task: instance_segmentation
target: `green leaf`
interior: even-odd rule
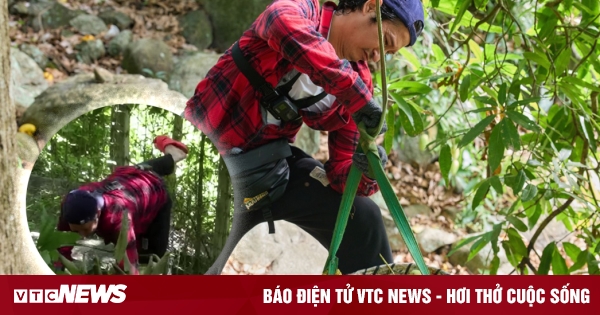
[[[491,115],[485,118],[477,124],[466,133],[461,140],[458,145],[459,149],[465,146],[471,142],[484,131],[487,126],[492,122],[495,116]]]
[[[597,146],[594,131],[590,122],[588,118],[580,117],[580,122],[583,129],[583,132],[585,136],[588,141],[590,147],[593,151],[597,151]]]
[[[527,117],[524,115],[515,111],[506,111],[506,115],[513,121],[521,126],[526,129],[537,132],[540,131],[539,127],[532,121]]]
[[[528,217],[528,223],[529,229],[532,229],[536,224],[540,217],[542,212],[542,208],[540,204],[539,203],[534,207],[534,211],[533,211],[531,216]]]
[[[499,125],[502,125],[502,138],[507,148],[511,148],[516,151],[518,151],[521,149],[520,144],[520,137],[517,130],[512,121],[504,118]]]
[[[508,106],[511,108],[513,108],[520,105],[527,105],[532,103],[536,103],[540,101],[542,99],[539,97],[533,97],[535,98],[530,98],[513,102]]]
[[[543,55],[539,55],[531,52],[524,52],[523,54],[525,58],[530,60],[547,69],[550,69],[550,62],[548,61],[547,57]]]
[[[570,257],[572,261],[576,262],[578,258],[578,257],[582,251],[579,247],[569,242],[563,242],[562,244],[566,254]]]
[[[446,183],[448,183],[448,177],[452,164],[452,155],[450,145],[446,144],[445,143],[442,147],[440,154],[439,161],[440,170]]]
[[[490,181],[491,185],[498,194],[503,194],[503,187],[498,176],[494,176],[490,178]]]
[[[509,243],[509,241],[502,241],[502,246],[509,262],[513,267],[517,267],[520,261],[520,259],[515,254],[514,250]]]
[[[499,268],[500,262],[499,257],[496,255],[495,254],[490,264],[490,275],[496,275]]]
[[[496,255],[499,251],[498,240],[500,233],[502,229],[502,223],[499,223],[494,225],[492,230],[491,233],[490,241],[494,252]]]
[[[558,250],[555,250],[553,254],[552,261],[552,266],[553,274],[556,275],[569,275],[569,273],[565,260],[562,256]]]
[[[526,225],[518,218],[513,216],[508,216],[507,219],[515,228],[522,232],[526,232],[528,229]]]
[[[409,63],[417,69],[417,70],[421,68],[421,64],[419,60],[412,51],[411,51],[407,49],[400,49],[399,52]]]
[[[116,244],[114,248],[114,256],[117,263],[120,263],[123,258],[127,258],[126,255],[126,251],[128,240],[129,223],[130,224],[128,217],[128,211],[124,210],[122,213],[120,233]]]
[[[584,250],[583,250],[577,255],[576,259],[572,260],[574,261],[574,264],[569,268],[569,272],[572,272],[581,269],[587,262],[588,252]]]
[[[513,228],[509,228],[507,231],[509,242],[514,251],[515,254],[518,255],[518,259],[520,260],[527,254],[527,250],[525,245],[520,234],[519,235],[518,231]]]
[[[600,270],[598,265],[598,261],[596,260],[594,255],[591,253],[587,252],[588,254],[587,256],[588,272],[591,275],[596,275],[600,274]]]
[[[499,89],[498,96],[498,101],[500,105],[505,105],[507,96],[507,87],[506,82],[503,82],[500,87]]]
[[[468,262],[476,256],[490,241],[487,237],[483,237],[480,239],[471,246],[469,255],[466,262]]]
[[[502,140],[502,125],[495,125],[490,135],[489,144],[488,161],[492,172],[497,169],[501,162],[504,156],[504,144]]]
[[[568,83],[574,84],[591,90],[593,91],[600,92],[600,86],[595,85],[591,83],[585,81],[579,78],[571,76],[566,76],[562,78],[561,82],[565,81]]]
[[[561,148],[559,152],[558,157],[559,161],[565,161],[570,157],[572,152],[572,148]]]
[[[455,29],[461,21],[463,17],[463,16],[473,1],[474,0],[462,0],[462,2],[453,24],[452,25],[449,34],[453,34]]]
[[[555,62],[556,72],[557,76],[559,76],[566,70],[571,58],[571,54],[572,52],[571,47],[568,47],[562,51],[558,57]]]
[[[552,261],[553,255],[555,251],[556,247],[555,243],[552,242],[545,247],[542,253],[540,264],[538,268],[537,274],[540,275],[548,275]]]
[[[477,235],[473,236],[463,239],[456,243],[456,244],[450,251],[447,255],[448,256],[450,256],[454,254],[457,250],[466,245],[472,242],[477,239],[484,237],[487,234],[485,233],[486,234]]]
[[[396,136],[395,129],[396,106],[396,104],[392,104],[386,114],[386,120],[388,128],[384,136],[384,147],[386,151],[387,154],[390,154],[391,149],[393,145],[395,134]]]
[[[490,185],[490,183],[488,179],[487,179],[482,182],[480,186],[477,190],[472,203],[472,209],[474,210],[481,202],[484,199],[488,192]]]
[[[437,8],[439,6],[440,0],[433,0],[431,1],[432,5],[433,8]]]
[[[417,94],[422,95],[427,94],[432,91],[432,88],[425,84],[419,82],[409,81],[396,81],[388,86],[388,89],[393,90],[397,90],[396,92],[402,95],[410,95]]]
[[[521,198],[523,202],[526,202],[533,199],[537,194],[538,190],[537,186],[529,184],[527,184],[527,185],[523,191],[522,194]]]
[[[524,171],[520,170],[516,175],[505,176],[505,184],[511,188],[512,188],[513,192],[515,195],[519,194],[525,183],[526,176]]]
[[[463,79],[460,86],[460,92],[459,90],[460,99],[463,103],[464,102],[467,100],[469,91],[470,89],[470,75],[466,75]]]
[[[399,118],[401,125],[408,135],[412,137],[416,136],[422,132],[424,127],[422,118],[417,110],[411,103],[406,101],[403,97],[395,93],[389,93],[397,103],[399,108]]]

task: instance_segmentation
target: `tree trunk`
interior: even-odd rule
[[[129,151],[130,145],[129,141],[130,127],[130,114],[131,110],[130,105],[121,105],[117,106],[113,106],[111,114],[111,139],[110,156],[112,160],[116,162],[116,165],[112,166],[112,170],[116,166],[122,166],[129,165],[130,161],[130,156]]]
[[[19,164],[17,159],[16,142],[16,116],[15,107],[10,94],[10,40],[8,36],[8,6],[6,0],[0,0],[0,52],[0,73],[2,77],[0,81],[0,256],[0,274],[52,274],[50,268],[45,264],[37,251],[30,235],[25,212],[25,184],[22,179],[27,180],[29,174],[22,174],[16,172],[26,172]]]
[[[202,240],[203,228],[202,224],[205,211],[203,193],[204,193],[203,186],[204,171],[205,149],[206,136],[202,134],[202,139],[200,145],[200,153],[198,169],[198,178],[196,195],[197,199],[196,206],[196,233],[194,251],[195,251],[194,260],[195,264],[194,271],[199,273],[202,265],[200,261],[202,257]]]
[[[222,157],[221,157],[219,162],[218,177],[218,191],[216,207],[216,213],[214,235],[212,242],[213,248],[212,252],[216,255],[221,252],[222,249],[225,244],[229,230],[229,223],[232,200],[232,186],[228,170]]]

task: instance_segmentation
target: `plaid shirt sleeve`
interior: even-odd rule
[[[318,1],[277,1],[272,4],[260,15],[256,21],[255,29],[257,36],[267,41],[269,47],[281,55],[286,59],[292,61],[297,70],[308,75],[315,84],[322,87],[326,92],[332,95],[352,114],[362,107],[372,99],[372,94],[367,85],[347,60],[340,60],[331,44],[317,31],[314,21],[318,7]]]
[[[328,132],[329,159],[325,164],[325,169],[332,188],[338,192],[343,193],[352,163],[352,157],[358,145],[359,133],[356,125],[353,120],[349,120],[348,124],[341,128],[333,131]],[[363,174],[357,190],[357,196],[371,196],[379,190],[378,183],[374,180],[369,178]]]

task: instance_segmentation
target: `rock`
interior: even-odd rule
[[[83,63],[90,64],[104,56],[106,52],[102,41],[98,39],[94,40],[84,41],[74,47],[79,51],[78,55],[78,59]]]
[[[125,30],[130,28],[133,24],[133,20],[126,14],[122,12],[115,10],[111,8],[111,9],[102,12],[98,14],[98,17],[103,20],[107,24],[111,24],[117,26],[121,30]]]
[[[435,158],[435,154],[427,150],[422,150],[419,143],[421,138],[427,135],[420,135],[416,137],[409,137],[408,135],[404,135],[398,139],[398,142],[393,145],[394,150],[398,153],[398,159],[403,162],[410,164],[414,166],[419,166],[423,167],[431,163],[431,161]]]
[[[534,247],[540,254],[547,245],[553,242],[557,242],[560,243],[569,232],[561,221],[552,220],[544,229],[539,236],[536,241]],[[533,228],[526,231],[522,233],[526,245],[530,241],[533,235],[543,220],[546,219],[547,215],[541,215],[536,224]]]
[[[199,82],[205,77],[207,73],[217,62],[221,55],[212,53],[195,52],[179,58],[174,67],[169,83],[169,87],[174,90],[179,91],[187,97],[192,97],[195,89]]]
[[[16,3],[12,6],[11,8],[9,4],[10,9],[9,12],[14,15],[25,16],[30,15],[29,2],[20,1]]]
[[[271,274],[309,274],[316,275],[321,274],[328,254],[327,250],[315,239],[306,232],[294,224],[284,221],[275,221],[276,234],[268,234],[268,228],[266,223],[261,223],[248,232],[237,245],[230,257],[234,269],[239,271],[250,268],[251,274],[263,273],[262,269],[271,266]]]
[[[470,248],[474,242],[471,242],[458,249],[455,253],[448,257],[450,263],[455,266],[465,266],[471,273],[480,274],[482,270],[489,270],[489,266],[493,258],[493,251],[492,247],[489,243],[468,262],[467,261],[470,252]],[[499,244],[499,251],[498,255],[500,262],[500,266],[497,275],[504,275],[508,274],[513,270],[513,266],[509,263],[503,248]],[[453,247],[461,240],[474,236],[476,234],[469,234],[471,235],[466,235],[454,243]]]
[[[93,35],[97,35],[108,30],[106,25],[103,20],[96,16],[87,14],[85,15],[80,15],[69,21],[70,25],[72,26],[82,34],[87,35],[91,34]]]
[[[33,103],[36,97],[44,91],[48,87],[48,83],[44,78],[43,72],[38,65],[36,61],[18,49],[11,46],[10,54],[11,70],[11,95],[16,105],[27,107]]]
[[[312,129],[305,124],[302,124],[301,128],[297,134],[293,145],[301,149],[308,154],[312,155],[318,152],[320,147],[320,131]]]
[[[194,46],[200,50],[206,49],[213,41],[213,29],[207,14],[201,10],[195,10],[187,13],[178,19],[179,23],[182,30],[182,34],[188,43]]]
[[[45,69],[48,62],[48,59],[40,49],[33,45],[27,44],[23,44],[21,45],[20,45],[19,49],[33,59],[42,70]]]
[[[120,32],[119,28],[116,26],[111,24],[108,30],[104,36],[104,38],[108,40],[112,39],[117,36]]]
[[[202,6],[210,17],[214,33],[213,46],[219,50],[224,51],[232,45],[250,26],[273,0],[232,0],[228,1],[228,5],[223,5],[220,1],[203,0],[199,0]]]
[[[395,222],[390,214],[387,210],[381,210],[385,228],[388,238],[389,243],[392,251],[403,251],[407,250],[407,247],[395,223]]]
[[[122,68],[132,74],[141,74],[146,76],[155,77],[168,81],[173,67],[173,57],[169,46],[162,41],[154,39],[146,38],[134,42],[128,45],[124,53],[124,56],[122,62]]]
[[[283,250],[282,245],[277,243],[274,239],[272,235],[268,234],[263,225],[259,225],[248,232],[239,242],[231,255],[234,260],[244,264],[266,266],[271,265],[274,260],[282,254]],[[277,232],[281,231],[276,227]]]
[[[54,1],[40,1],[32,4],[31,13],[36,16],[30,20],[30,25],[36,32],[42,29],[54,29],[62,27],[69,26],[69,21],[80,15],[85,14],[85,12],[80,10],[72,10]]]
[[[433,210],[428,206],[421,204],[412,204],[414,205],[410,205],[403,207],[405,213],[408,218],[412,218],[417,216],[432,217],[434,214]]]
[[[108,43],[107,48],[108,54],[112,56],[119,56],[124,52],[126,48],[131,42],[133,38],[133,34],[131,30],[126,30],[121,32],[117,35]]]
[[[417,241],[421,248],[424,253],[431,253],[442,247],[446,245],[452,244],[457,240],[457,236],[451,233],[436,228],[426,227],[423,230],[415,235]]]
[[[280,221],[276,228],[275,241],[282,245],[283,250],[282,254],[273,261],[272,268],[272,272],[277,275],[294,274],[319,275],[321,274],[329,252],[314,238],[300,228],[293,224],[285,221]]]

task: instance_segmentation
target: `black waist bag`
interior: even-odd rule
[[[244,153],[235,155],[224,155],[223,158],[228,169],[234,190],[234,203],[236,212],[246,212],[258,210],[262,210],[265,219],[269,225],[269,233],[274,233],[274,225],[270,205],[282,196],[286,188],[289,181],[289,167],[286,158],[292,155],[290,147],[285,139],[280,139]]]

